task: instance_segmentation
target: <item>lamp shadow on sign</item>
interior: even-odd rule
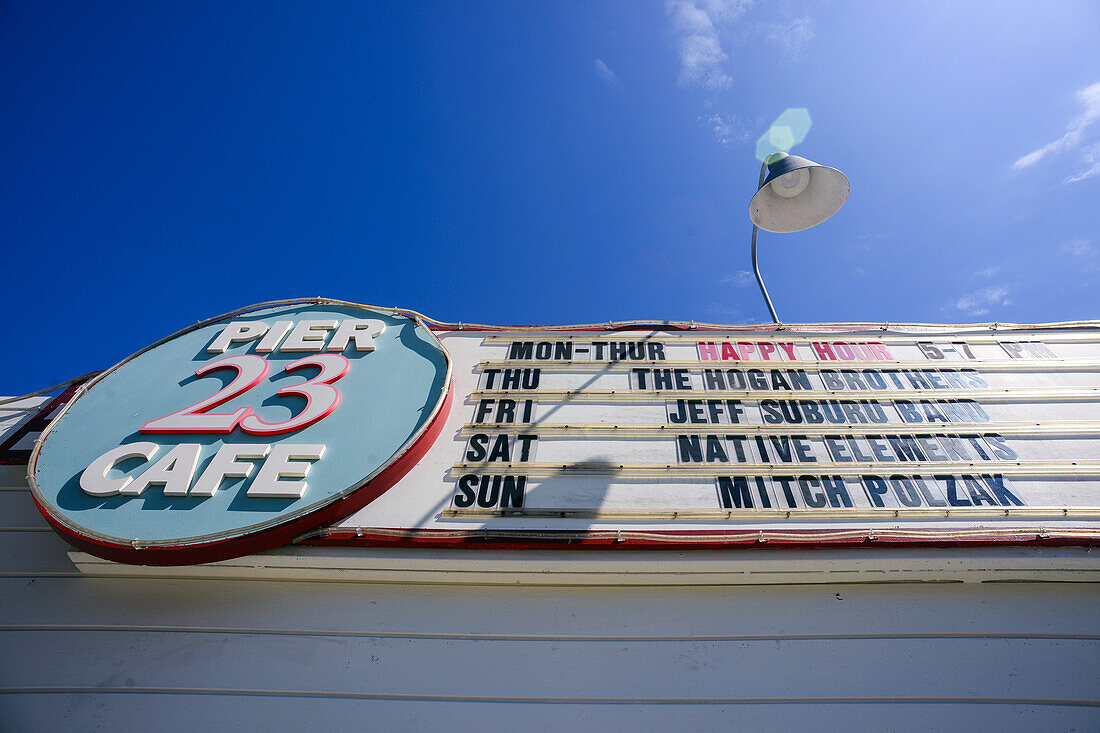
[[[629,445],[640,442],[630,438],[617,438],[615,447],[619,453],[618,457],[600,452],[596,455],[585,455],[583,459],[565,463],[541,481],[525,498],[523,510],[531,517],[557,517],[568,521],[567,531],[584,532],[591,528],[617,484],[632,483],[619,477],[625,462],[623,452],[630,454]],[[563,421],[550,422],[557,412],[567,406],[584,404],[598,411],[600,416],[593,422],[616,424],[615,403],[596,403],[575,401],[571,396],[567,396],[532,423],[538,425],[561,425]],[[612,373],[612,367],[619,362],[609,361],[574,391],[579,396],[601,379]],[[631,341],[648,342],[658,335],[657,330],[645,334],[632,335]],[[593,439],[580,435],[574,436],[567,433],[565,439],[589,441]],[[647,349],[639,348],[640,355],[648,353]],[[625,392],[632,387],[628,380]]]
[[[478,522],[480,532],[531,530],[529,523],[517,527],[517,520],[532,520],[542,527],[548,522],[561,524],[560,530],[583,535],[592,529],[607,501],[637,494],[637,489],[626,485],[638,482],[622,478],[625,463],[632,461],[623,455],[645,455],[650,447],[642,440],[628,437],[612,438],[612,446],[584,433],[584,423],[616,424],[616,402],[593,402],[584,395],[602,380],[630,373],[614,369],[618,361],[592,362],[593,370],[581,384],[570,387],[567,394],[555,396],[555,402],[537,404],[531,422],[477,422],[465,427],[483,433],[482,457],[503,436],[492,429],[498,425],[510,428],[507,433],[518,438],[522,435],[537,436],[530,457],[523,457],[524,448],[513,446],[508,460],[495,463],[490,457],[475,464],[468,463],[474,456],[461,429],[451,439],[461,451],[464,476],[444,475],[444,481],[453,489],[422,518],[466,524]],[[535,362],[543,376],[556,376],[552,362]],[[537,477],[525,475],[524,460],[538,464]],[[606,387],[630,391],[630,382],[612,381]],[[633,337],[641,344],[656,337],[657,331]],[[479,401],[467,398],[467,409],[475,409]],[[455,502],[464,492],[465,508]],[[478,368],[471,368],[471,377],[479,378]],[[525,398],[523,392],[515,392],[517,402]],[[567,445],[551,446],[555,440]],[[558,374],[577,373],[571,369]],[[578,427],[570,432],[570,422]],[[530,395],[538,400],[537,390]]]
[[[517,482],[516,474],[522,475],[522,462],[502,462],[498,464],[486,459],[475,466],[467,464],[469,472],[479,478],[479,484],[475,492],[481,492],[480,479],[483,475],[488,477],[481,502],[473,499],[472,510],[477,511],[486,507],[478,505],[491,505],[501,512],[500,516],[482,517],[477,530],[488,532],[498,529],[507,529],[514,516],[522,516],[523,508],[528,506],[527,491],[523,491],[522,506],[500,509],[501,495],[507,475]],[[442,484],[448,488],[437,501],[426,508],[415,520],[411,521],[407,532],[394,534],[397,539],[410,539],[417,535],[420,527],[436,522],[448,523],[454,521],[466,526],[471,524],[472,517],[446,517],[441,514],[448,509],[456,509],[455,498],[459,493],[458,486],[461,477],[454,474],[453,468],[446,468],[440,477]],[[450,437],[462,464],[469,460],[470,441],[464,434],[464,427],[473,427],[491,434],[494,426],[518,428],[530,427],[533,433],[569,400],[565,399],[551,408],[547,413],[528,423],[505,422],[497,423],[472,423],[458,428]],[[469,415],[477,407],[479,400],[467,395],[462,404]],[[588,387],[611,368],[610,363],[580,386],[581,391]],[[470,367],[468,374],[475,385],[480,384],[482,371],[475,365]],[[540,366],[542,372],[553,372],[552,367]],[[496,493],[496,498],[490,501],[490,493]],[[498,472],[494,472],[494,466],[502,466]],[[512,466],[512,471],[505,470],[504,466]],[[434,408],[429,403],[424,409]],[[494,489],[494,477],[498,480]],[[612,465],[609,460],[605,465]]]
[[[554,519],[564,522],[561,530],[584,533],[590,529],[616,483],[616,475],[622,470],[622,462],[607,456],[595,456],[585,460],[565,464],[538,482],[537,486],[524,497],[524,508],[516,512],[516,516],[539,520]]]
[[[526,493],[523,507],[512,515],[538,520],[557,519],[563,522],[562,529],[568,532],[585,533],[591,529],[608,500],[616,501],[616,491],[621,497],[626,485],[640,483],[637,479],[621,478],[625,464],[633,460],[627,457],[646,453],[645,439],[625,437],[613,438],[612,456],[601,450],[594,455],[585,455],[579,460],[564,463],[538,482],[534,489]],[[537,435],[539,425],[554,426],[560,430],[569,425],[560,419],[552,422],[552,418],[561,410],[571,405],[583,405],[599,413],[594,423],[615,425],[618,421],[615,403],[583,402],[568,395],[531,423]],[[574,391],[579,396],[601,379],[612,373],[612,368],[617,362],[609,361]],[[641,343],[651,341],[659,332],[653,330],[647,334],[632,334],[632,340]],[[644,502],[643,486],[627,489],[632,504],[639,498]],[[567,432],[563,439],[586,443],[594,439],[579,432],[575,435]],[[641,354],[649,353],[647,349],[638,349]],[[629,380],[624,391],[632,389]]]

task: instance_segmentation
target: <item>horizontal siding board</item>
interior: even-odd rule
[[[932,728],[1097,729],[1098,709],[1073,704],[1097,698],[1100,625],[1097,584],[845,584],[814,586],[598,588],[484,587],[77,577],[0,577],[0,659],[21,661],[0,667],[0,695],[0,730],[41,730],[61,727],[147,729],[249,726],[276,719],[282,727],[330,725],[461,730],[502,728],[522,719],[526,730],[694,727],[823,730],[857,726],[862,729],[923,730]],[[64,543],[49,533],[0,533],[0,542],[42,565],[51,558],[67,561]],[[1022,706],[1005,701],[1015,697],[1033,701]],[[201,694],[212,687],[227,694]]]
[[[892,698],[1092,700],[1100,704],[1095,676],[1082,676],[1066,659],[1098,660],[1100,642],[1087,640],[954,639],[730,641],[565,641],[299,637],[209,633],[176,634],[89,631],[51,632],[6,631],[0,634],[0,654],[21,663],[0,668],[0,688],[51,686],[243,689],[479,698],[638,700]]]
[[[419,635],[686,638],[804,635],[949,634],[992,635],[1100,635],[1100,586],[1093,584],[895,584],[699,587],[688,592],[671,587],[598,589],[525,587],[415,586],[326,583],[48,577],[29,584],[25,578],[0,578],[0,626],[27,624],[62,626],[68,624],[276,630],[308,630]]]
[[[0,491],[0,531],[6,528],[17,527],[21,528],[30,527],[39,527],[48,529],[49,526],[31,499],[30,492]]]
[[[760,704],[658,704],[654,705],[485,703],[470,701],[381,700],[160,694],[120,691],[116,693],[14,695],[0,696],[0,729],[14,732],[70,729],[75,722],[80,730],[252,730],[260,726],[270,730],[314,730],[318,729],[440,731],[452,732],[521,729],[532,733],[570,731],[647,730],[797,730],[807,733],[841,730],[887,730],[902,733],[935,730],[1100,730],[1100,712],[1095,708],[1003,704],[917,703]]]
[[[4,465],[0,464],[0,490],[8,490],[27,491],[29,500],[29,486],[27,480],[27,465]]]
[[[43,532],[39,531],[27,532],[0,531],[0,578],[11,575],[24,576],[39,573],[49,574],[61,572],[66,573],[78,573],[67,554],[72,548],[53,531]]]
[[[501,551],[442,549],[284,547],[262,553],[208,565],[167,568],[153,568],[107,562],[81,552],[73,557],[80,570],[92,576],[315,581],[525,585],[589,585],[614,586],[770,584],[980,581],[1044,582],[1049,581],[1100,582],[1100,556],[1082,547],[1026,547],[938,549],[886,548],[815,549],[802,551],[751,548],[681,552],[654,550]]]
[[[1100,697],[1095,681],[1100,675],[1100,592],[1096,584],[853,584],[672,588],[487,587],[131,578],[53,577],[74,572],[66,544],[50,532],[3,531],[44,525],[24,487],[21,467],[0,467],[0,497],[0,659],[21,661],[1,666],[0,731],[39,730],[78,725],[83,729],[221,729],[278,720],[279,727],[391,725],[403,729],[452,731],[522,726],[527,730],[653,728],[834,729],[1100,729],[1100,708],[1081,706]]]

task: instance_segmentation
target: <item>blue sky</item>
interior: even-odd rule
[[[853,186],[848,204],[830,221],[800,234],[761,234],[760,263],[780,317],[788,321],[1039,322],[1096,318],[1100,255],[1100,10],[1095,2],[631,2],[449,3],[5,3],[0,15],[0,248],[6,317],[4,394],[19,394],[104,366],[194,321],[264,300],[317,295],[412,309],[442,320],[499,323],[565,323],[636,319],[676,319],[734,323],[767,322],[767,312],[750,276],[748,203],[757,181],[756,140],[785,108],[808,108],[814,125],[793,152],[845,171]]]

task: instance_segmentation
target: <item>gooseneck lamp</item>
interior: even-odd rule
[[[758,229],[779,233],[798,232],[812,227],[830,218],[845,204],[850,191],[850,184],[846,176],[837,169],[820,165],[804,158],[776,152],[766,158],[761,168],[758,189],[750,202],[749,213],[754,226],[751,241],[752,261],[754,273],[774,323],[780,323],[763,281],[757,261],[757,243]]]

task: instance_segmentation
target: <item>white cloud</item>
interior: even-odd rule
[[[731,148],[735,146],[752,140],[752,134],[747,125],[735,115],[722,116],[718,114],[708,114],[698,119],[711,128],[718,142],[724,146]]]
[[[728,148],[740,147],[754,140],[758,133],[753,132],[764,120],[749,125],[735,115],[718,113],[720,93],[734,85],[730,57],[723,44],[744,42],[748,38],[778,45],[785,60],[798,61],[807,43],[815,37],[815,21],[809,14],[792,18],[788,12],[780,15],[787,19],[778,22],[746,21],[745,17],[755,0],[665,0],[665,8],[680,61],[679,85],[699,88],[707,91],[699,121],[711,130],[720,144]],[[770,8],[766,11],[773,17],[777,14]]]
[[[729,88],[733,80],[724,68],[729,58],[723,49],[718,33],[740,16],[750,4],[750,0],[666,0],[666,10],[672,21],[672,29],[676,38],[681,64],[679,82],[685,86],[698,86],[713,90]]]
[[[981,289],[970,293],[951,302],[949,306],[954,309],[971,315],[978,316],[988,314],[992,307],[1011,305],[1012,301],[1009,295],[1009,289],[1004,286],[999,286]]]
[[[716,303],[711,303],[704,307],[704,311],[723,322],[730,323],[755,323],[759,321],[756,316],[748,316],[736,308],[726,304]]]
[[[1063,183],[1075,183],[1100,174],[1100,141],[1087,147],[1082,152],[1082,157],[1086,164],[1090,164],[1090,167],[1079,173],[1067,178]]]
[[[1091,256],[1095,250],[1088,240],[1082,239],[1075,239],[1063,245],[1061,249],[1065,253],[1074,256],[1082,257],[1087,256]]]
[[[812,17],[805,15],[784,23],[774,24],[766,24],[764,28],[767,40],[777,44],[786,55],[789,60],[796,61],[800,59],[805,45],[815,37],[815,24]]]
[[[1067,184],[1081,181],[1095,176],[1100,174],[1100,161],[1097,161],[1088,169],[1080,173],[1067,178],[1062,182]]]
[[[990,266],[974,273],[975,276],[981,278],[990,278],[996,275],[1000,270],[1000,266]]]
[[[747,271],[742,270],[726,275],[719,281],[724,284],[729,284],[735,287],[741,288],[751,286],[754,281],[754,277],[752,273]]]
[[[595,61],[595,67],[597,75],[606,83],[613,86],[618,86],[620,82],[617,76],[601,59],[597,58]]]
[[[1100,81],[1076,92],[1076,97],[1083,106],[1085,110],[1070,123],[1067,130],[1063,136],[1019,158],[1013,165],[1014,169],[1021,170],[1034,165],[1049,155],[1075,149],[1082,145],[1086,131],[1100,118]],[[1095,142],[1085,148],[1084,155],[1086,163],[1092,165],[1085,170],[1067,178],[1063,183],[1071,183],[1083,180],[1100,174],[1100,142]]]

